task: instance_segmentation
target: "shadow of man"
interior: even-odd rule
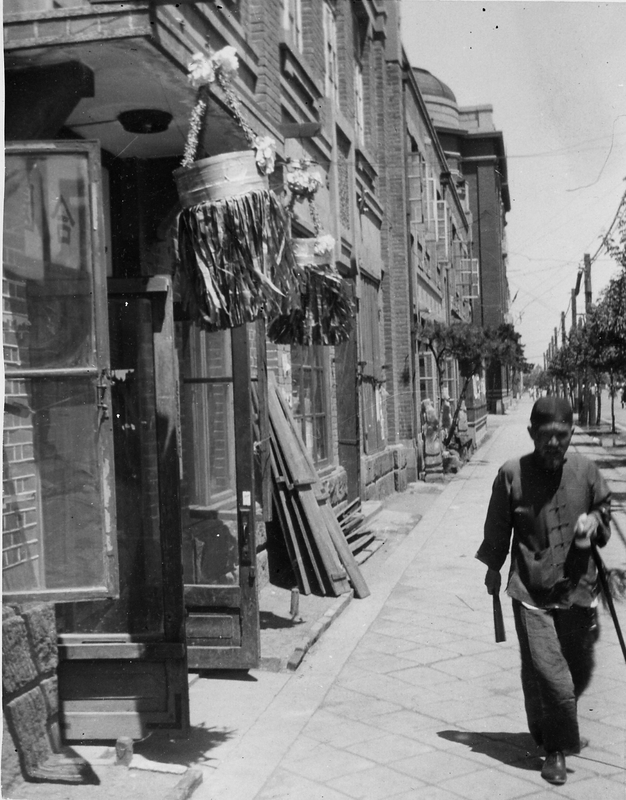
[[[537,771],[541,769],[542,765],[543,748],[538,748],[529,733],[493,732],[481,732],[449,730],[438,731],[438,737],[470,747],[472,752],[483,754],[504,764],[517,766],[521,769]]]

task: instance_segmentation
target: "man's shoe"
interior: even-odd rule
[[[551,784],[561,785],[565,783],[567,779],[567,775],[565,758],[562,752],[558,751],[548,754],[545,760],[541,772],[541,777]]]

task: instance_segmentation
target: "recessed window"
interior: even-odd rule
[[[380,335],[381,326],[379,296],[379,282],[362,275],[361,284],[360,313],[361,317],[361,376],[363,415],[363,431],[365,452],[369,454],[384,449],[386,440],[386,430],[384,400],[384,372],[382,362],[382,351]]]
[[[361,145],[365,144],[365,122],[364,103],[363,74],[361,65],[356,63],[354,69],[355,114],[355,131],[357,143]]]
[[[292,409],[294,417],[300,428],[300,432],[308,450],[316,465],[322,465],[328,461],[330,432],[329,427],[327,376],[326,365],[327,359],[322,346],[291,346],[292,375]]]
[[[290,37],[292,43],[301,53],[303,50],[302,17],[302,0],[283,0],[283,28],[287,36]]]
[[[338,69],[337,42],[337,25],[335,13],[328,2],[323,2],[324,43],[325,67],[325,93],[326,97],[331,98],[335,107],[339,109],[339,92]]]

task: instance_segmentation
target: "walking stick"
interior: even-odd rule
[[[497,644],[506,640],[506,635],[500,598],[498,593],[494,592],[492,596],[493,602],[493,614],[494,620],[495,640]]]
[[[626,662],[626,647],[617,615],[606,572],[606,568],[597,547],[596,543],[591,538],[591,548],[592,556],[597,568],[600,584],[605,600],[610,612],[616,631],[624,659]]]

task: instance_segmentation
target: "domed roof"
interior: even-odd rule
[[[420,90],[424,96],[441,97],[451,101],[456,104],[456,98],[453,92],[448,86],[425,69],[413,67],[413,71]]]

